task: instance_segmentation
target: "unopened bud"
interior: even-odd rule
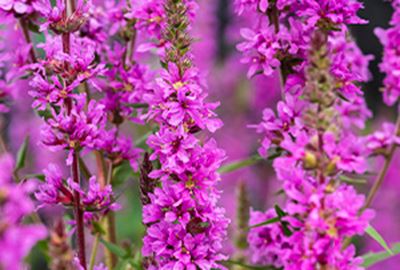
[[[334,182],[330,182],[325,188],[325,192],[330,194],[334,192],[335,192],[336,188],[336,186]]]
[[[341,157],[335,156],[328,164],[326,167],[326,171],[327,175],[331,175],[335,173],[336,171],[336,166],[337,162],[341,159],[339,158]]]
[[[318,163],[317,159],[314,153],[307,151],[303,159],[303,165],[304,169],[306,169],[310,170],[316,168],[316,167]]]
[[[7,197],[8,197],[8,193],[6,189],[5,188],[1,188],[3,189],[0,189],[0,204],[6,201]]]

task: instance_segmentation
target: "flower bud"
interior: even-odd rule
[[[314,153],[308,151],[307,150],[303,159],[303,165],[304,169],[308,169],[309,170],[313,169],[317,167],[318,161]]]
[[[328,164],[326,167],[326,174],[329,175],[334,174],[336,171],[336,166],[337,162],[341,159],[339,158],[341,157],[335,156]]]

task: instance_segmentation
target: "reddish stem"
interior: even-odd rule
[[[70,53],[70,33],[63,33],[62,35],[62,39],[63,51],[68,54]]]
[[[78,191],[74,191],[74,211],[76,223],[76,229],[78,249],[78,256],[80,263],[85,270],[86,268],[85,245],[84,224],[83,215],[83,211],[80,204],[80,194]],[[73,158],[71,170],[72,177],[74,182],[80,185],[79,165],[78,160],[79,160],[78,155],[75,151],[73,154]]]
[[[70,6],[71,14],[75,12],[74,11],[76,10],[75,0],[70,0]]]
[[[35,63],[37,61],[33,45],[31,41],[31,40],[28,27],[26,22],[24,18],[22,18],[19,20],[22,31],[25,39],[27,43],[31,45],[30,52],[30,56],[32,63]]]

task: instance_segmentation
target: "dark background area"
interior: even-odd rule
[[[370,63],[371,81],[363,87],[369,107],[375,114],[383,106],[382,97],[380,90],[384,76],[379,70],[379,64],[381,60],[382,50],[382,46],[379,40],[374,33],[375,28],[380,27],[385,29],[389,27],[389,22],[393,12],[390,1],[378,0],[363,0],[364,8],[359,13],[360,17],[369,21],[369,24],[351,26],[351,31],[359,46],[365,54],[373,55],[374,59]],[[218,36],[219,50],[217,55],[221,60],[226,58],[232,50],[236,48],[227,47],[226,36],[225,38],[226,29],[232,19],[228,8],[233,2],[233,0],[219,0],[218,4],[217,15],[219,19]]]
[[[359,46],[365,54],[369,54],[374,55],[374,59],[370,63],[370,69],[372,76],[372,80],[364,86],[364,90],[369,107],[375,112],[383,105],[382,100],[382,96],[379,90],[381,88],[384,75],[379,70],[379,64],[381,60],[382,50],[382,45],[374,33],[374,29],[378,27],[387,28],[389,27],[389,22],[393,12],[393,10],[389,1],[375,0],[364,0],[364,9],[359,12],[360,17],[369,21],[369,23],[364,25],[356,25],[351,27],[352,32]]]

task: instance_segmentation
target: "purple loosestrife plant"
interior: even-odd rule
[[[362,53],[351,36],[348,25],[367,23],[356,15],[363,5],[355,0],[234,0],[230,8],[242,17],[217,23],[215,14],[220,1],[168,0],[115,1],[79,0],[0,0],[0,127],[0,247],[0,270],[14,270],[37,267],[35,260],[46,252],[50,269],[114,270],[118,269],[183,270],[244,269],[299,270],[360,270],[389,253],[361,256],[352,241],[355,235],[372,234],[387,249],[370,224],[374,213],[369,208],[384,180],[400,140],[400,118],[396,124],[385,122],[372,132],[367,124],[372,115],[366,104],[361,86],[371,78],[367,67],[372,57]],[[398,34],[400,1],[391,1],[395,11],[388,29],[375,31],[384,47],[381,69],[386,75],[383,88],[384,102],[391,106],[398,102]],[[239,180],[236,224],[230,226],[224,209],[219,206],[221,173],[228,173],[268,159],[273,167],[258,165],[228,176],[224,182],[225,191],[233,190]],[[354,185],[373,173],[370,160],[377,156],[384,160],[366,199]],[[237,128],[278,93],[281,97],[275,109],[265,108],[261,123],[250,126],[257,131]],[[224,100],[226,124],[230,125],[223,134],[215,134],[224,124],[215,113],[220,103],[208,101],[207,81],[212,82],[213,94]],[[256,210],[275,197],[258,195],[279,184],[281,199],[266,211]],[[140,216],[143,227],[137,228],[132,217],[114,213],[125,201]],[[231,157],[259,150],[248,159],[223,165],[227,154],[216,143],[219,138]],[[116,239],[126,237],[126,228],[137,231],[144,229],[142,245]],[[257,177],[267,178],[273,171],[278,183],[251,185]],[[30,138],[25,140],[14,160],[10,153],[20,146],[21,134],[29,132]],[[236,51],[219,52],[241,37]],[[210,69],[211,79],[206,80],[202,68]],[[235,240],[233,246],[226,240],[228,234]],[[130,133],[144,136],[139,140],[134,140]],[[257,132],[263,137],[259,143],[254,140]],[[252,83],[244,82],[246,70]],[[228,212],[233,206],[228,193]],[[42,124],[31,120],[34,113]],[[259,91],[248,95],[248,87]],[[128,183],[124,179],[135,179],[137,183]],[[37,162],[47,167],[39,170]],[[198,37],[204,41],[194,45]]]
[[[118,122],[112,121],[117,127],[110,129],[106,129],[108,112],[111,111],[114,115],[119,112],[115,107],[108,111],[104,101],[97,101],[91,98],[91,90],[99,88],[97,77],[105,75],[107,70],[104,64],[99,62],[99,54],[111,48],[100,43],[100,38],[85,29],[84,34],[78,35],[83,24],[87,23],[92,2],[86,1],[73,1],[57,2],[57,6],[53,6],[47,1],[37,1],[29,3],[34,8],[36,16],[42,16],[39,30],[44,32],[46,42],[36,46],[44,51],[44,57],[37,58],[30,43],[27,52],[31,52],[31,63],[25,60],[21,65],[21,71],[27,70],[34,75],[30,83],[32,88],[30,94],[34,99],[33,106],[45,120],[45,124],[42,130],[42,145],[47,146],[53,151],[66,150],[68,154],[66,165],[71,168],[71,177],[66,180],[61,179],[61,171],[52,165],[46,172],[46,183],[41,185],[36,195],[41,204],[61,204],[73,208],[75,216],[74,222],[78,245],[78,256],[81,266],[86,270],[85,237],[85,223],[91,228],[91,221],[99,221],[112,210],[117,210],[109,179],[105,179],[107,174],[112,175],[112,169],[126,160],[130,161],[133,167],[137,167],[136,160],[140,151],[134,148],[130,140],[119,135],[118,125],[122,123],[123,119]],[[95,151],[100,160],[101,167],[98,180],[93,176],[85,176],[87,182],[87,188],[83,188],[80,165],[83,161],[79,153],[85,153]],[[31,41],[26,25],[36,23],[35,17],[27,15],[20,20],[27,43]],[[131,91],[123,102],[130,103],[137,101],[140,97],[139,91]],[[104,167],[106,162],[111,164],[108,174]],[[137,75],[139,81],[143,72],[138,68]],[[136,83],[131,79],[125,86]],[[109,31],[106,24],[102,31]],[[106,238],[113,232],[106,233]],[[112,74],[117,74],[117,69]]]
[[[153,151],[149,160],[157,160],[160,165],[147,172],[149,179],[157,179],[159,184],[151,189],[143,209],[143,221],[147,228],[142,251],[145,258],[145,269],[204,269],[221,268],[219,261],[225,258],[221,252],[222,245],[228,221],[224,216],[224,211],[216,206],[219,195],[216,187],[219,177],[217,170],[224,158],[224,152],[216,147],[214,139],[200,140],[196,135],[199,131],[207,129],[213,132],[223,124],[217,119],[212,111],[218,105],[205,102],[205,88],[198,70],[192,65],[190,47],[191,39],[187,32],[190,26],[188,12],[195,2],[167,0],[165,4],[166,25],[162,30],[166,43],[162,64],[164,69],[155,84],[153,92],[145,97],[150,107],[147,117],[158,124],[159,130],[146,141]]]
[[[365,120],[371,116],[363,101],[361,89],[353,82],[367,80],[366,72],[353,66],[349,60],[361,54],[349,38],[346,24],[365,22],[356,16],[356,12],[362,5],[357,2],[333,1],[302,1],[291,3],[284,1],[255,1],[251,5],[261,18],[256,30],[243,30],[244,37],[247,41],[237,47],[251,59],[250,76],[256,74],[259,69],[266,75],[272,74],[273,70],[279,68],[283,85],[284,100],[278,103],[278,115],[268,108],[264,112],[263,121],[256,129],[265,135],[260,150],[260,155],[267,156],[273,150],[280,152],[273,165],[287,197],[285,208],[278,210],[270,210],[263,216],[267,219],[279,216],[280,222],[255,229],[249,233],[250,248],[254,262],[272,265],[286,269],[360,269],[361,260],[354,257],[354,247],[346,244],[347,238],[364,232],[372,215],[369,210],[364,212],[364,199],[362,195],[357,195],[353,187],[341,182],[340,175],[347,173],[363,174],[367,170],[366,161],[369,153],[364,145],[363,139],[354,133],[354,127],[363,128]],[[251,224],[259,223],[263,213],[253,212],[250,220]],[[239,13],[248,4],[237,1]],[[368,57],[361,56],[361,64],[368,63]]]
[[[375,32],[384,47],[383,52],[383,58],[380,67],[381,71],[387,75],[384,80],[383,97],[385,103],[390,106],[396,103],[400,95],[399,82],[399,78],[398,74],[400,67],[398,61],[398,51],[399,49],[397,45],[399,43],[400,33],[400,3],[397,1],[391,1],[394,9],[394,13],[390,22],[391,28],[384,30],[380,28],[376,28]]]

